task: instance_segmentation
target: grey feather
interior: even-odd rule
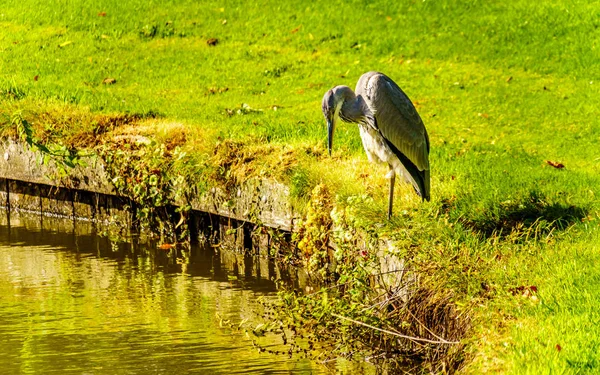
[[[356,94],[363,97],[376,119],[378,127],[384,137],[389,141],[412,162],[417,166],[420,171],[429,169],[428,155],[429,151],[429,140],[427,132],[423,123],[413,104],[404,92],[390,79],[382,73],[374,72],[369,72],[360,77],[356,89]]]

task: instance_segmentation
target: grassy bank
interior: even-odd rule
[[[600,366],[599,274],[596,266],[600,260],[600,125],[597,107],[600,97],[599,7],[587,1],[472,1],[334,2],[307,4],[296,0],[282,3],[248,2],[58,1],[6,1],[0,11],[0,128],[5,135],[15,134],[12,118],[18,112],[32,124],[40,141],[79,149],[109,143],[118,135],[151,135],[186,155],[177,161],[177,170],[197,181],[200,188],[223,182],[219,178],[242,180],[250,176],[268,176],[289,184],[300,209],[315,185],[323,182],[342,202],[351,196],[368,194],[374,201],[362,214],[369,225],[375,223],[397,240],[413,265],[432,270],[430,282],[453,292],[455,303],[473,308],[473,326],[467,339],[465,373],[496,370],[509,373],[596,372]],[[422,116],[431,138],[432,202],[422,205],[407,187],[397,190],[395,219],[385,222],[386,192],[385,168],[367,164],[355,125],[339,126],[333,158],[326,157],[324,124],[320,103],[324,91],[337,84],[354,85],[360,75],[371,69],[387,73],[408,93]],[[565,168],[555,168],[546,161],[563,164]]]

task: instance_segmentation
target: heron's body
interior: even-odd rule
[[[338,116],[344,121],[358,124],[363,145],[370,162],[389,164],[390,169],[388,176],[390,180],[390,200],[388,216],[392,213],[394,181],[396,175],[403,176],[406,182],[411,183],[417,193],[425,200],[430,200],[429,140],[427,132],[421,119],[409,98],[389,77],[377,72],[370,72],[361,76],[354,92],[348,86],[337,86],[326,93],[323,102],[323,110],[329,124],[329,147],[331,152],[332,139],[335,126],[335,120]]]

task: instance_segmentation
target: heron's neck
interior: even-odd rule
[[[340,111],[340,117],[343,121],[357,123],[364,123],[367,119],[370,113],[370,112],[363,98],[359,96],[352,95],[352,97],[346,99],[343,104]]]

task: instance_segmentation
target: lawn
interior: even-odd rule
[[[206,186],[215,167],[215,149],[232,144],[250,160],[243,173],[274,178],[289,185],[300,209],[314,186],[323,182],[340,199],[365,193],[375,200],[367,215],[390,233],[408,233],[420,251],[412,256],[415,264],[436,263],[441,269],[434,278],[455,292],[456,303],[472,306],[473,316],[462,372],[500,371],[506,373],[594,373],[600,370],[600,138],[598,107],[600,100],[600,3],[587,1],[453,1],[347,2],[169,1],[4,0],[0,13],[0,131],[8,136],[14,131],[11,119],[17,112],[33,124],[40,141],[72,147],[90,147],[88,133],[95,133],[103,119],[127,116],[143,120],[137,132],[150,132],[164,142],[177,138],[177,145],[187,156],[180,169]],[[382,71],[395,80],[412,99],[431,137],[432,202],[421,204],[407,186],[396,191],[395,219],[385,222],[387,202],[385,168],[368,164],[355,125],[339,125],[331,159],[325,152],[326,131],[320,103],[326,90],[341,83],[353,87],[362,73],[372,70]]]

